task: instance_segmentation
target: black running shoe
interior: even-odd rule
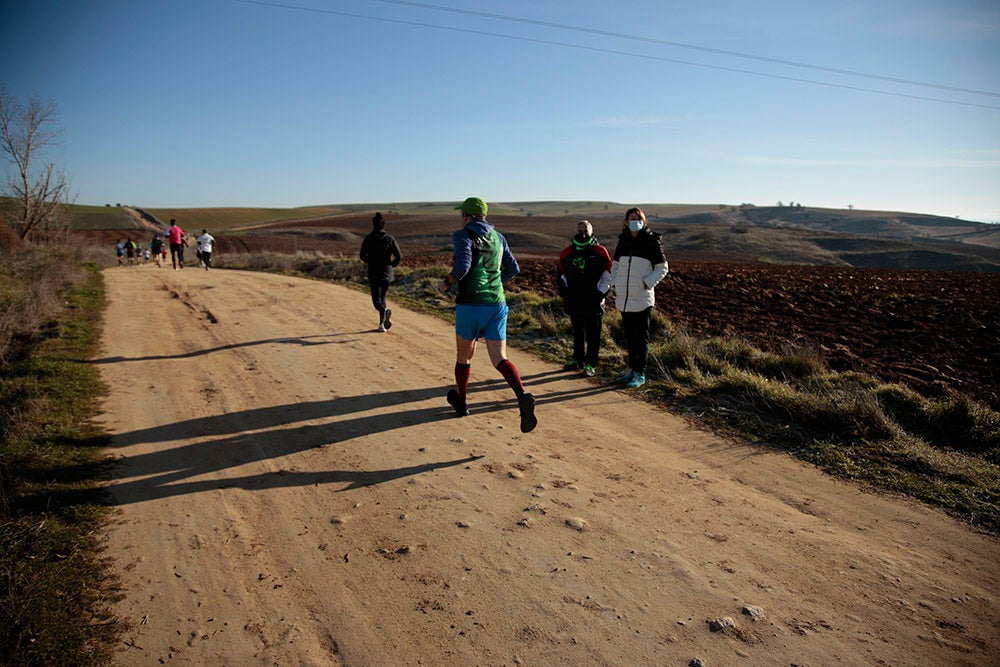
[[[518,403],[520,411],[520,428],[522,433],[527,433],[533,430],[537,424],[537,419],[534,414],[535,403],[535,399],[533,395],[529,393],[525,393],[518,397]]]
[[[386,330],[390,329],[392,325],[390,319],[392,311],[388,307],[385,311],[383,325]]]
[[[449,404],[453,406],[458,417],[468,416],[469,412],[467,406],[466,400],[462,399],[459,395],[457,389],[450,389],[447,395],[447,400]]]

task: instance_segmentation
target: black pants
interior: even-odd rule
[[[581,314],[570,314],[570,320],[572,328],[574,344],[573,358],[580,366],[585,364],[596,367],[599,359],[601,340],[603,311],[598,310],[594,312]]]
[[[622,312],[622,321],[628,354],[628,365],[635,373],[645,375],[648,353],[651,315],[652,307],[636,312]]]
[[[175,267],[179,264],[183,267],[184,255],[184,248],[183,244],[170,243],[170,251],[173,264]]]
[[[386,306],[386,298],[389,285],[388,282],[379,281],[370,283],[370,289],[373,306],[379,312],[380,320],[380,324],[384,322]]]

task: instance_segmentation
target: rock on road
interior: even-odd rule
[[[997,624],[1000,571],[998,541],[913,501],[862,491],[786,456],[716,437],[621,390],[609,389],[513,348],[509,354],[537,398],[539,425],[531,434],[520,434],[513,395],[480,348],[473,364],[470,416],[456,419],[444,396],[453,382],[454,336],[451,324],[395,306],[391,332],[374,333],[376,315],[367,293],[332,284],[264,273],[145,267],[105,270],[108,300],[99,366],[111,392],[101,411],[118,463],[110,486],[119,508],[106,540],[125,594],[117,611],[130,625],[114,655],[119,665],[686,665],[696,657],[708,665],[975,665],[1000,664]]]

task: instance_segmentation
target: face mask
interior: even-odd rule
[[[639,232],[643,228],[643,224],[642,220],[629,220],[628,223],[630,231],[635,232]]]

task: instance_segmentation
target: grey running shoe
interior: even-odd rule
[[[534,414],[535,403],[535,399],[533,395],[529,393],[525,393],[518,397],[518,403],[520,411],[520,428],[522,433],[527,433],[533,430],[537,424],[537,419]]]
[[[392,325],[390,319],[392,311],[388,307],[385,311],[383,325],[386,330],[390,329]]]
[[[450,389],[447,395],[447,400],[449,404],[453,406],[458,417],[468,416],[469,412],[467,406],[466,400],[460,397],[457,389]]]

